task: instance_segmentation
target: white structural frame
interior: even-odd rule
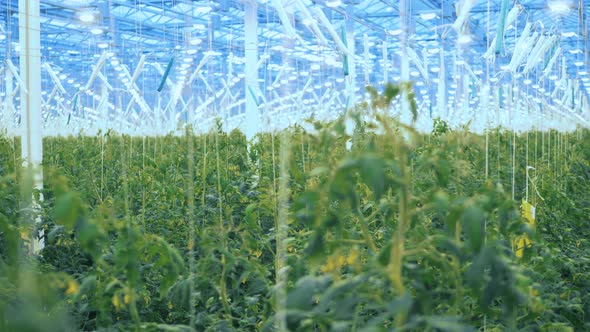
[[[20,57],[20,76],[22,80],[20,104],[21,102],[21,151],[23,167],[35,170],[33,189],[40,191],[43,187],[43,176],[41,165],[43,156],[42,137],[41,69],[40,34],[40,2],[35,0],[19,0],[19,40],[21,48]],[[31,239],[30,250],[35,253],[44,248],[44,241],[40,239]],[[34,194],[30,202],[33,209],[39,208]],[[37,223],[41,220],[36,217],[33,222]],[[38,196],[41,201],[42,196]]]

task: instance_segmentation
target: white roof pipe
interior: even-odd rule
[[[346,47],[336,31],[323,12],[319,7],[314,7],[312,10],[321,23],[324,25],[335,42],[337,46],[341,52],[348,56],[352,56],[349,51],[347,47]]]
[[[105,52],[103,52],[97,63],[97,64],[94,68],[92,73],[86,85],[85,84],[84,90],[90,90],[90,88],[92,84],[96,78],[98,73],[102,68],[106,61],[107,56]]]
[[[309,11],[305,5],[300,1],[302,0],[295,0],[295,3],[297,7],[305,19],[306,19],[310,22],[309,27],[312,32],[318,39],[320,43],[321,44],[325,46],[328,45],[328,41],[323,34],[319,28],[315,19],[314,19]]]
[[[120,65],[121,69],[125,75],[127,79],[131,80],[131,75],[126,65]],[[133,83],[133,87],[135,90],[139,90],[139,89],[135,83]],[[130,90],[134,90],[132,89],[127,89]]]
[[[464,66],[467,70],[470,75],[474,80],[477,86],[481,86],[481,82],[477,76],[472,70],[470,66],[469,66],[467,62],[464,62]]]
[[[296,33],[294,29],[289,20],[289,18],[283,6],[282,5],[281,0],[272,0],[272,4],[273,6],[277,11],[280,20],[283,26],[288,37],[292,38],[292,39],[296,38]]]
[[[19,84],[20,89],[26,94],[28,94],[28,91],[18,72],[18,71],[10,59],[7,59],[6,61],[8,68],[13,75],[14,79],[15,77],[16,79]]]
[[[281,77],[284,71],[287,66],[287,64],[284,64],[280,69],[275,79],[271,85],[271,86],[276,84]]]
[[[52,69],[50,65],[46,62],[41,66],[49,73],[49,74],[51,78],[54,82],[56,86],[62,94],[66,94],[66,92],[61,83],[61,81],[59,78]]]
[[[202,81],[204,84],[206,88],[209,92],[213,92],[213,90],[208,83],[206,79],[200,71],[197,75]]]
[[[103,83],[107,88],[109,91],[113,91],[114,90],[112,86],[109,83],[106,77],[100,72],[97,75],[97,76]]]
[[[212,57],[213,56],[209,54],[205,54],[205,55],[201,60],[193,72],[189,79],[186,83],[186,85],[189,85],[193,83],[197,76],[200,72],[203,67]]]
[[[426,82],[426,83],[429,87],[430,83],[429,77],[426,72],[424,67],[420,61],[417,54],[416,53],[412,48],[408,47],[407,46],[406,51],[409,57],[415,64],[418,70],[421,74]]]
[[[142,54],[140,58],[139,62],[130,81],[127,85],[127,88],[130,89],[134,85],[138,78],[140,74],[143,69],[145,63],[146,55],[144,54]]]
[[[262,55],[261,54],[259,61],[257,63],[257,68],[260,68],[264,62],[270,58],[270,56],[266,53]]]
[[[42,105],[49,109],[51,101],[55,96],[57,92],[59,89],[56,84],[52,90],[48,98]]]

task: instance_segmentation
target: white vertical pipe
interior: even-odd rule
[[[349,74],[346,79],[346,83],[348,102],[349,107],[353,108],[356,102],[356,82],[355,53],[355,47],[354,26],[353,21],[349,18],[346,22],[346,47],[349,52],[348,59],[348,64]]]
[[[385,40],[382,45],[383,63],[383,82],[384,84],[388,82],[388,62],[389,64],[388,56],[387,43]]]
[[[259,123],[259,115],[257,102],[248,91],[257,91],[258,81],[258,70],[257,66],[258,58],[258,38],[257,31],[258,27],[257,16],[257,4],[251,0],[245,3],[245,84],[246,110],[245,133],[248,140],[252,139],[258,131]]]
[[[20,71],[27,93],[21,95],[21,151],[24,167],[31,166],[36,169],[41,165],[43,153],[42,148],[41,80],[40,45],[40,2],[33,0],[19,0],[19,41],[21,49],[20,60]],[[43,186],[43,176],[41,170],[35,173],[34,188],[40,190]],[[41,250],[44,246],[43,241],[34,239],[31,243],[33,253]],[[32,207],[38,206],[36,201],[32,198]]]
[[[6,70],[6,95],[4,103],[5,109],[5,114],[7,121],[7,134],[11,137],[15,135],[14,124],[14,118],[13,95],[13,75],[10,70]]]
[[[371,60],[370,61],[369,46],[368,35],[364,33],[364,54],[365,66],[364,71],[365,85],[368,85],[370,81],[370,77],[369,76]]]
[[[399,4],[399,8],[401,24],[400,46],[401,54],[401,82],[410,82],[408,47],[407,42],[409,30],[410,26],[409,25],[408,12],[410,8],[409,4],[409,0],[400,0]],[[408,101],[408,93],[405,89],[402,90],[401,109],[402,114],[406,116],[410,114],[410,105]]]
[[[440,52],[439,78],[437,100],[438,116],[445,119],[447,105],[446,104],[446,97],[447,93],[446,88],[446,70],[444,54],[444,48],[441,47]]]

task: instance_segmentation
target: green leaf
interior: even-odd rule
[[[375,196],[375,200],[379,200],[385,192],[386,184],[386,177],[384,168],[385,164],[383,159],[377,156],[373,155],[366,155],[358,159],[358,163],[360,170],[360,174],[363,180],[372,190]]]
[[[386,266],[389,264],[391,253],[391,249],[393,244],[391,240],[386,244],[386,245],[381,248],[378,257],[378,261],[382,266]]]
[[[325,248],[324,245],[323,232],[316,230],[313,234],[307,246],[304,251],[304,254],[309,257],[313,259],[317,259],[318,257],[322,255]]]
[[[484,211],[478,206],[474,204],[470,204],[464,211],[462,217],[462,221],[463,229],[467,237],[468,242],[470,246],[473,251],[478,252],[481,248],[483,244],[485,237],[485,226],[484,228],[485,218]]]
[[[424,317],[423,319],[428,326],[444,332],[466,332],[477,331],[473,327],[461,322],[460,318],[452,317],[432,316],[430,317]]]
[[[79,200],[74,192],[69,191],[63,194],[58,197],[55,202],[54,215],[55,219],[57,223],[64,226],[68,231],[72,231],[76,223],[77,218],[79,214]]]

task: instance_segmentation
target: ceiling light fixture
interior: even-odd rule
[[[84,22],[85,23],[91,23],[96,21],[96,17],[95,13],[91,12],[82,12],[79,17],[80,21]]]
[[[434,13],[423,13],[419,15],[422,20],[430,20],[436,18],[436,14]]]
[[[342,2],[339,0],[334,0],[326,2],[326,6],[332,8],[338,7],[338,6],[342,5]]]
[[[472,39],[471,35],[467,34],[460,34],[458,38],[458,43],[461,44],[467,44],[471,42],[472,40]]]
[[[555,13],[561,15],[567,14],[568,13],[572,6],[571,1],[569,0],[549,0],[547,3],[550,10]]]
[[[578,35],[574,32],[570,31],[566,32],[562,32],[562,37],[567,38],[575,37]]]
[[[395,30],[391,30],[389,31],[390,35],[395,36],[399,35],[403,32],[402,31],[401,29],[397,29]]]

